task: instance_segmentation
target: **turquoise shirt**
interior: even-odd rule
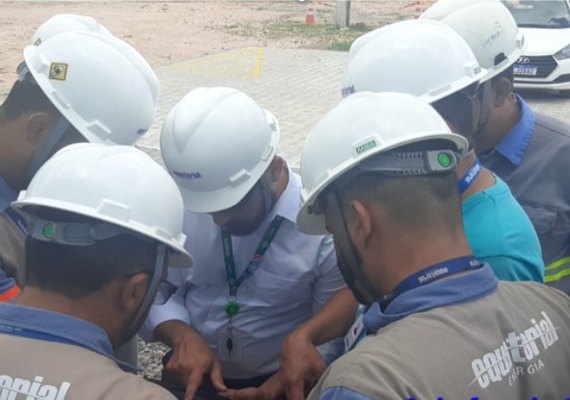
[[[539,239],[529,218],[512,194],[505,182],[496,176],[496,184],[491,187],[468,198],[462,204],[463,211],[464,227],[468,241],[474,253],[479,260],[488,263],[500,280],[517,281],[531,281],[544,282],[544,266]]]

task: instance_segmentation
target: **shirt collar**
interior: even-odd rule
[[[288,171],[288,183],[283,193],[282,193],[275,206],[272,215],[279,215],[296,224],[296,218],[300,207],[301,187],[302,186],[300,176],[297,174],[287,165]]]
[[[16,200],[16,194],[10,187],[0,175],[0,213],[4,212],[10,205],[10,203]]]
[[[497,286],[498,280],[489,265],[485,264],[481,269],[463,274],[458,275],[404,292],[390,303],[383,313],[378,303],[374,303],[364,314],[364,324],[368,330],[375,332],[381,328],[412,314],[427,311],[434,308],[471,300],[487,295],[494,291]]]
[[[534,113],[524,99],[518,95],[514,94],[515,98],[520,106],[520,118],[516,125],[511,130],[507,136],[497,145],[495,150],[505,157],[514,165],[518,167],[522,162],[525,153],[534,132],[536,119]]]
[[[114,357],[112,347],[107,333],[100,327],[85,320],[51,311],[9,303],[1,303],[0,308],[0,333],[19,335],[17,331],[27,331],[52,336],[59,339],[58,341],[72,343],[95,352],[113,360],[125,371],[136,372],[137,368]]]

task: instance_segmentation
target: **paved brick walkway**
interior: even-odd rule
[[[247,48],[209,56],[156,69],[162,85],[162,89],[157,118],[151,130],[140,142],[140,147],[147,151],[157,158],[160,129],[169,110],[189,91],[200,86],[227,86],[236,88],[245,92],[258,102],[261,106],[271,111],[279,120],[282,134],[279,152],[295,165],[299,162],[300,151],[305,137],[320,117],[340,100],[340,83],[342,70],[347,54],[342,52],[314,50],[288,50],[268,48]]]

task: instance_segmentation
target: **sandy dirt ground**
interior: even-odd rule
[[[187,60],[205,55],[248,46],[264,46],[290,48],[313,48],[321,46],[318,38],[301,36],[267,37],[259,33],[263,25],[273,21],[291,21],[304,23],[307,7],[292,0],[264,0],[252,1],[234,0],[224,1],[216,0],[175,2],[118,0],[113,2],[93,1],[0,1],[0,96],[5,95],[16,77],[15,68],[22,58],[22,49],[30,43],[35,29],[50,16],[60,13],[73,13],[93,16],[116,35],[124,39],[140,51],[154,67]],[[353,0],[350,23],[362,23],[375,26],[413,15],[420,9],[430,4],[432,0]],[[335,15],[335,1],[313,0],[317,24],[333,23]]]

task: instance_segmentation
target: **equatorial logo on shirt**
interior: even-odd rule
[[[66,396],[71,384],[65,381],[58,387],[51,385],[43,384],[44,377],[40,376],[36,376],[33,381],[21,378],[8,376],[9,375],[0,375],[0,399],[5,399],[16,400],[20,399],[31,400],[37,399],[48,400],[64,400]]]
[[[540,320],[530,319],[532,326],[520,333],[513,331],[509,332],[507,336],[498,348],[485,354],[480,358],[474,359],[471,364],[475,377],[469,386],[476,382],[484,389],[494,382],[502,382],[506,377],[511,387],[521,375],[532,375],[544,368],[545,364],[540,358],[542,352],[553,346],[559,339],[556,328],[546,313],[542,311]]]

